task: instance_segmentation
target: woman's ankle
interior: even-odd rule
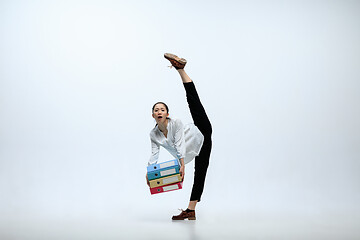
[[[183,70],[185,69],[180,69],[176,70],[178,71],[181,77],[183,83],[185,83],[192,82],[192,81],[185,71]]]

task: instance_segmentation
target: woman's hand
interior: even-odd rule
[[[147,172],[146,175],[146,181],[148,186],[150,187],[150,183],[149,182]]]
[[[185,172],[185,165],[182,165],[180,168],[179,172],[182,178],[182,182],[184,180]]]
[[[185,167],[184,158],[181,158],[180,160],[180,164],[181,166],[179,172],[182,178],[181,182],[182,181],[184,180],[185,172]]]

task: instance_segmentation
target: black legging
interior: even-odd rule
[[[211,134],[212,136],[212,127],[204,108],[202,105],[193,82],[184,83],[185,90],[186,92],[186,96],[189,107],[194,123],[198,128],[204,137],[204,141],[201,149],[199,155],[195,159],[195,166],[194,181],[190,201],[198,200],[196,201],[200,202],[200,201],[203,190],[206,176],[207,169],[209,164],[210,155],[212,146]]]

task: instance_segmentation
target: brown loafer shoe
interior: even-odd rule
[[[172,220],[185,220],[187,218],[189,220],[196,220],[195,211],[187,213],[186,211],[182,210],[182,212],[178,215],[172,217]]]
[[[171,62],[172,66],[176,68],[177,69],[183,69],[185,66],[187,62],[186,59],[182,58],[180,58],[177,56],[173,54],[169,53],[165,53],[164,56],[167,59]]]

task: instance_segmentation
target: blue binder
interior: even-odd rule
[[[179,169],[180,169],[179,163],[177,159],[175,159],[173,160],[167,161],[162,163],[156,164],[151,165],[147,167],[148,179],[151,180],[179,173]]]

